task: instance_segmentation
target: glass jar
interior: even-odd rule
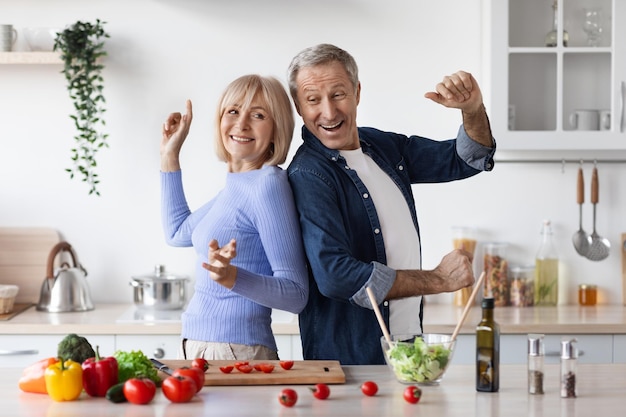
[[[534,266],[530,265],[528,266],[517,266],[511,267],[511,279],[509,287],[509,306],[522,307],[532,306],[534,303]]]
[[[592,306],[596,305],[597,301],[597,285],[581,284],[578,290],[578,301],[581,306]]]
[[[475,252],[476,242],[477,244],[476,235],[476,231],[473,227],[457,226],[452,226],[452,241],[454,249],[462,249],[470,253],[473,257]],[[466,287],[459,290],[454,293],[453,304],[456,306],[466,306],[472,291],[473,287]]]
[[[500,242],[485,243],[484,250],[484,270],[485,274],[484,287],[484,297],[493,298],[495,307],[505,306],[508,304],[509,294],[508,269],[508,263],[505,257],[506,251],[508,244]]]

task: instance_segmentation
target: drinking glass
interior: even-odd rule
[[[603,30],[602,25],[602,12],[600,8],[584,8],[583,11],[583,30],[587,35],[587,42],[589,46],[599,46],[602,35]]]

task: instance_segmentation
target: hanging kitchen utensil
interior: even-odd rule
[[[597,167],[594,165],[592,176],[591,197],[591,201],[593,205],[593,230],[589,249],[586,255],[587,258],[593,261],[600,261],[608,257],[610,246],[608,239],[601,237],[596,230],[596,206],[599,200],[599,185]]]
[[[579,230],[572,236],[573,244],[578,254],[582,256],[587,256],[589,249],[591,241],[591,237],[583,230],[582,225],[582,208],[584,201],[584,183],[582,163],[578,170],[577,187],[577,202],[579,205]]]
[[[85,278],[87,274],[86,270],[77,262],[75,254],[70,244],[66,242],[60,242],[54,246],[49,255],[47,265],[47,274],[41,288],[40,299],[36,307],[38,311],[57,312],[75,312],[93,310],[94,306],[91,300],[90,292]],[[72,259],[73,267],[66,263],[62,263],[60,268],[54,274],[53,267],[54,261],[58,253],[65,251],[69,253]]]

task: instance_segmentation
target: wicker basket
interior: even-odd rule
[[[20,287],[14,285],[0,285],[0,314],[12,313],[15,300]]]

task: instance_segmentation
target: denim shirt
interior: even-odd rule
[[[376,209],[367,189],[354,170],[350,169],[338,151],[326,148],[305,126],[301,131],[304,143],[300,146],[288,168],[288,174],[300,220],[307,258],[309,263],[309,300],[299,319],[304,358],[310,360],[338,360],[343,365],[362,364],[385,364],[379,338],[383,335],[364,288],[370,287],[381,306],[382,315],[389,327],[389,303],[382,303],[395,281],[396,271],[387,267],[384,241]],[[361,148],[397,185],[408,204],[417,233],[419,229],[411,184],[446,182],[470,177],[480,172],[493,169],[494,148],[485,147],[472,140],[461,125],[456,139],[438,141],[416,136],[407,136],[364,127],[358,128]],[[422,321],[422,307],[414,319]]]

